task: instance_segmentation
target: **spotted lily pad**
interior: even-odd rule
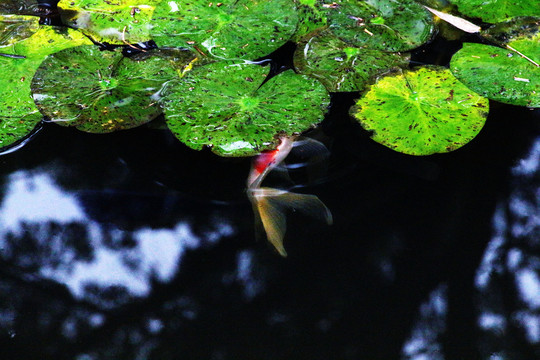
[[[337,0],[332,2],[326,2],[322,6],[327,10],[329,27],[333,33],[349,44],[360,47],[364,46],[387,51],[407,51],[422,45],[430,39],[434,30],[434,24],[431,14],[424,8],[412,0],[368,0],[364,1],[348,0]]]
[[[12,23],[13,17],[1,16],[0,21],[1,25],[7,17],[8,26],[4,26],[3,30],[7,29],[9,36],[2,32],[0,36],[2,40],[0,44],[0,53],[17,56],[19,58],[0,57],[0,67],[2,71],[0,78],[0,147],[8,146],[27,136],[41,120],[42,116],[32,99],[30,86],[31,80],[36,70],[47,55],[63,49],[91,42],[80,33],[71,29],[48,27],[39,27],[37,23],[39,19],[34,17],[19,17],[19,21]]]
[[[189,1],[164,1],[156,7],[152,21],[151,36],[160,47],[190,47],[206,55],[222,59],[255,59],[268,54],[282,45],[292,37],[296,30],[298,18],[294,1],[288,0],[224,0],[220,2],[210,2],[206,0],[193,0]]]
[[[320,82],[306,76],[296,74],[290,69],[270,79],[261,86],[268,73],[268,68],[254,64],[218,62],[196,68],[168,89],[164,103],[167,124],[177,138],[191,148],[199,150],[206,146],[210,146],[214,153],[223,156],[251,156],[276,147],[279,143],[279,136],[301,133],[322,120],[329,102],[329,94]]]
[[[425,155],[448,152],[457,149],[472,140],[483,127],[488,110],[488,100],[471,91],[457,80],[448,69],[440,67],[423,67],[413,71],[407,71],[382,78],[361,98],[351,110],[352,114],[366,130],[373,132],[372,139],[396,151],[412,155]]]
[[[404,67],[408,65],[408,56],[397,53],[390,53],[374,49],[363,49],[349,46],[341,40],[328,32],[324,32],[304,40],[299,43],[294,55],[294,66],[300,73],[312,76],[321,81],[330,92],[344,92],[361,91],[372,81],[375,76],[385,73],[396,67]]]
[[[65,24],[79,29],[99,42],[107,42],[113,44],[134,43],[146,41],[150,40],[149,29],[149,23],[155,6],[162,0],[123,0],[113,1],[91,0],[61,0],[58,4],[62,18]]]
[[[318,5],[317,0],[298,0],[297,5],[299,20],[297,30],[292,40],[298,41],[304,36],[313,32],[323,29],[327,24],[327,19],[326,14],[322,7]]]
[[[166,82],[178,77],[168,60],[155,56],[142,61],[136,61],[123,57],[120,52],[100,51],[96,46],[81,46],[53,54],[46,59],[39,68],[32,82],[33,97],[41,112],[59,125],[72,126],[84,131],[94,133],[104,133],[136,127],[148,122],[161,113],[159,102],[162,89]]]
[[[540,16],[540,3],[536,0],[450,0],[451,3],[457,5],[459,11],[466,16],[479,18],[486,22],[493,23],[502,22],[518,16]]]
[[[516,105],[534,107],[540,107],[540,67],[533,64],[530,60],[540,63],[540,36],[538,34],[532,38],[515,40],[507,44],[529,57],[529,60],[510,50],[482,44],[465,43],[462,48],[452,58],[450,65],[451,70],[458,79],[477,93],[496,101]]]

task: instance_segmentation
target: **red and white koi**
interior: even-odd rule
[[[283,257],[287,255],[283,245],[283,240],[286,228],[286,220],[285,213],[288,208],[293,208],[315,217],[323,220],[330,224],[332,223],[332,216],[329,210],[318,197],[314,195],[293,193],[288,191],[274,188],[261,187],[262,182],[270,172],[283,162],[293,148],[296,137],[283,137],[278,147],[274,150],[263,152],[254,159],[250,173],[247,181],[247,194],[253,208],[257,230],[264,230],[268,240]]]

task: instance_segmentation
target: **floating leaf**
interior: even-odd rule
[[[355,46],[366,47],[388,51],[406,51],[422,45],[430,39],[434,30],[434,24],[431,14],[420,5],[412,0],[369,0],[365,1],[343,0],[338,0],[322,6],[327,10],[329,26],[332,32],[346,42]]]
[[[142,61],[136,61],[123,57],[120,52],[100,51],[96,46],[81,46],[53,54],[42,63],[32,82],[33,97],[40,110],[53,121],[66,126],[74,126],[83,131],[94,133],[104,133],[136,127],[148,122],[161,113],[158,102],[165,82],[178,77],[168,60],[155,56]]]
[[[459,11],[466,16],[479,18],[486,22],[493,23],[503,22],[517,16],[540,16],[540,3],[536,0],[451,0],[449,1],[457,6]]]
[[[393,68],[400,66],[407,66],[409,62],[407,56],[396,53],[389,53],[373,49],[363,49],[349,46],[338,38],[327,32],[322,33],[300,42],[294,54],[294,65],[299,72],[316,78],[324,84],[330,92],[350,92],[363,90],[372,80],[375,76],[388,72]]]
[[[0,48],[0,53],[18,56],[19,58],[0,57],[0,65],[2,72],[0,79],[0,147],[8,146],[28,135],[43,118],[31,97],[30,82],[36,70],[47,55],[63,49],[84,44],[91,43],[88,39],[76,31],[69,29],[61,29],[50,27],[39,27],[35,30],[39,19],[34,17],[23,17],[12,27],[8,26],[11,36],[0,35],[3,44]],[[7,18],[9,24],[13,17],[1,16],[0,24]]]
[[[471,89],[481,95],[500,102],[516,105],[534,107],[540,107],[540,67],[536,66],[527,59],[510,50],[482,44],[465,43],[462,49],[453,56],[450,65],[451,71],[457,78]],[[540,64],[540,36],[526,40],[517,40],[507,44],[516,48],[534,61]]]
[[[251,156],[273,148],[279,144],[278,136],[301,133],[322,120],[329,102],[329,96],[323,85],[316,80],[306,76],[295,74],[291,69],[270,79],[261,86],[267,75],[269,69],[258,65],[241,63],[218,62],[196,68],[168,89],[165,99],[164,105],[167,124],[176,137],[191,148],[199,150],[206,146],[211,147],[212,151],[221,156]]]
[[[149,23],[155,6],[162,0],[123,0],[113,1],[91,0],[61,0],[58,4],[62,18],[65,24],[79,29],[99,42],[108,42],[112,44],[123,44],[124,42],[133,43],[142,42],[150,40],[149,29]]]
[[[457,149],[472,140],[483,127],[488,110],[488,100],[471,91],[457,80],[448,69],[435,67],[422,67],[417,70],[405,72],[382,78],[361,98],[351,110],[351,114],[357,119],[366,130],[373,132],[372,139],[396,151],[412,155],[425,155],[448,152]]]
[[[295,3],[290,0],[225,0],[221,2],[210,2],[206,0],[193,0],[188,2],[182,1],[164,1],[156,7],[152,22],[151,34],[156,43],[162,47],[188,47],[196,49],[204,54],[223,59],[255,59],[270,53],[282,45],[292,37],[296,30],[298,19]]]
[[[327,20],[325,11],[317,4],[317,0],[298,0],[297,3],[298,16],[299,20],[297,30],[292,40],[298,41],[304,36],[313,32],[319,30],[327,26]]]

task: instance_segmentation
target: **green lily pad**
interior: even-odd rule
[[[150,57],[143,61],[136,61],[123,57],[120,52],[100,51],[96,46],[82,46],[55,53],[43,61],[32,81],[33,98],[42,113],[58,124],[68,126],[74,126],[80,130],[93,133],[104,133],[136,127],[148,122],[162,113],[159,103],[164,83],[178,77],[168,60],[158,56]]]
[[[349,46],[341,40],[328,32],[324,32],[300,42],[294,54],[294,66],[300,73],[313,76],[323,83],[330,92],[344,92],[361,91],[378,75],[389,72],[394,68],[408,66],[408,56],[397,53],[390,53],[374,49],[363,49]]]
[[[349,44],[361,47],[366,47],[388,51],[407,51],[426,43],[432,36],[434,29],[434,24],[431,14],[424,8],[412,0],[368,0],[364,1],[346,0],[339,0],[323,5],[327,11],[329,27],[333,33]]]
[[[27,21],[19,22],[18,27],[24,24],[29,27],[25,29],[19,27],[16,32],[17,36],[12,35],[3,39],[3,43],[0,47],[0,53],[14,55],[25,58],[16,58],[0,57],[0,66],[2,73],[0,80],[0,147],[8,146],[27,136],[43,118],[31,97],[30,82],[36,70],[47,55],[63,49],[91,42],[80,33],[71,29],[48,27],[50,26],[40,27],[34,32],[38,19],[33,17],[27,17]],[[1,24],[5,17],[0,17]]]
[[[510,50],[482,44],[465,43],[462,48],[452,58],[450,64],[451,71],[457,78],[471,89],[481,95],[500,102],[516,105],[532,107],[540,107],[540,67],[536,66],[525,58]],[[540,64],[540,38],[537,34],[534,38],[511,41],[509,45],[525,54],[532,60]]]
[[[481,19],[485,22],[494,23],[502,22],[518,16],[540,16],[540,5],[538,0],[450,0],[451,3],[457,5],[459,11],[463,14],[470,17],[476,17]]]
[[[298,16],[299,20],[297,30],[292,40],[294,41],[298,41],[306,35],[322,29],[327,26],[327,19],[326,14],[322,7],[317,4],[317,0],[297,0],[297,6]]]
[[[156,43],[161,47],[186,47],[194,49],[206,55],[222,59],[247,59],[252,60],[267,55],[282,45],[292,37],[296,30],[298,18],[294,1],[288,0],[224,0],[220,2],[210,2],[206,0],[193,0],[188,2],[182,1],[164,1],[156,7],[153,16],[151,34]]]
[[[223,62],[217,62],[194,69],[168,89],[165,97],[164,106],[167,124],[175,136],[181,141],[193,149],[199,150],[208,145],[214,153],[223,156],[253,156],[264,150],[274,149],[279,143],[278,137],[300,133],[323,120],[329,101],[329,94],[321,83],[312,78],[296,74],[290,69],[270,79],[261,86],[268,73],[268,68],[254,64]]]
[[[425,155],[448,152],[457,149],[472,140],[483,127],[488,111],[488,100],[471,91],[457,80],[448,69],[440,67],[423,67],[413,71],[408,71],[381,78],[356,104],[351,110],[351,114],[367,130],[373,132],[372,139],[396,151],[412,155]]]
[[[99,42],[107,42],[113,44],[136,43],[150,40],[149,29],[149,23],[155,7],[162,0],[123,0],[113,1],[91,0],[61,0],[58,4],[63,22],[69,26],[79,29]]]

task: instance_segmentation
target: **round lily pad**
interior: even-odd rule
[[[540,107],[540,68],[527,59],[510,50],[482,44],[465,43],[462,48],[452,58],[450,64],[451,71],[457,78],[471,89],[481,95],[500,102],[516,105],[534,107]],[[540,60],[540,38],[538,35],[528,40],[523,39],[513,41],[508,44],[522,53],[538,64]]]
[[[431,37],[434,30],[434,24],[431,14],[424,8],[412,0],[370,0],[366,1],[346,0],[338,0],[322,5],[327,10],[329,27],[333,33],[349,44],[361,47],[366,47],[388,51],[407,51],[426,43]]]
[[[178,77],[168,60],[158,57],[150,57],[143,61],[136,61],[123,57],[120,52],[100,51],[96,46],[81,46],[53,54],[42,63],[32,81],[33,98],[42,113],[60,125],[73,126],[84,131],[94,133],[104,133],[136,127],[148,122],[161,113],[159,102],[164,83]]]
[[[300,73],[313,76],[323,83],[330,92],[343,92],[362,91],[376,76],[390,71],[394,68],[408,66],[408,56],[397,53],[390,53],[374,49],[363,49],[350,46],[329,32],[326,31],[304,40],[299,43],[294,54],[294,66]]]
[[[107,42],[113,44],[136,43],[150,40],[149,29],[149,24],[154,8],[162,0],[129,0],[113,1],[91,0],[61,0],[58,4],[63,22],[72,27],[79,29],[99,42]]]
[[[153,16],[151,34],[156,43],[161,47],[188,47],[196,50],[203,54],[222,59],[247,59],[252,60],[267,55],[282,45],[292,37],[296,30],[298,18],[294,1],[288,0],[229,0],[218,2],[210,2],[206,0],[193,0],[188,2],[182,1],[164,1],[156,7]]]
[[[352,116],[367,130],[373,132],[372,139],[396,151],[412,155],[425,155],[448,152],[457,149],[472,140],[483,127],[488,111],[488,100],[471,91],[457,80],[448,69],[437,67],[423,67],[416,70],[399,73],[379,79],[363,97],[359,99],[351,111]]]
[[[321,83],[311,77],[295,74],[291,69],[270,79],[261,86],[268,73],[268,68],[254,64],[218,62],[196,68],[175,84],[169,87],[165,96],[164,106],[167,124],[177,138],[191,148],[199,150],[208,145],[214,153],[223,156],[254,156],[262,151],[275,148],[279,143],[279,136],[301,133],[323,120],[329,101],[329,94]]]
[[[12,16],[8,23],[15,26],[7,26],[10,36],[2,36],[6,34],[0,31],[0,36],[3,40],[0,46],[0,53],[14,55],[20,58],[0,57],[0,67],[2,71],[0,78],[0,147],[9,146],[28,135],[43,118],[32,98],[30,85],[31,80],[36,70],[47,55],[66,48],[90,43],[90,41],[80,33],[71,29],[61,29],[48,26],[38,27],[37,23],[39,19],[32,17],[24,17],[15,23],[11,23]],[[0,17],[1,22],[7,17]]]
[[[459,11],[463,14],[470,17],[476,17],[481,19],[485,22],[494,23],[502,22],[518,16],[540,16],[540,8],[538,0],[450,0],[451,3],[457,5]]]

